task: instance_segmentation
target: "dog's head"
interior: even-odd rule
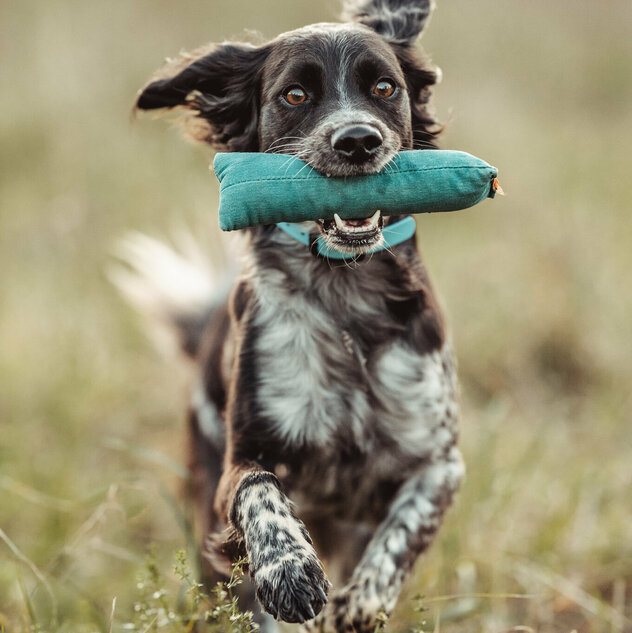
[[[414,49],[414,43],[426,25],[431,12],[431,0],[349,0],[345,5],[346,23],[316,24],[283,34],[263,46],[232,43],[213,45],[199,50],[169,65],[140,92],[136,105],[138,109],[183,108],[193,115],[187,118],[187,130],[194,137],[225,151],[252,151],[275,152],[295,155],[320,172],[332,176],[350,176],[377,172],[386,166],[401,149],[432,148],[438,126],[427,108],[430,86],[437,82],[437,74]],[[359,254],[381,245],[384,219],[378,212],[371,219],[318,221],[318,227],[331,247],[343,252]]]

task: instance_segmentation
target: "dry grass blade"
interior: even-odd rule
[[[52,588],[50,584],[38,567],[25,555],[20,550],[4,531],[1,527],[0,530],[0,538],[7,546],[16,559],[28,567],[34,575],[44,587],[49,596],[51,604],[51,626],[56,627],[58,619],[58,606],[56,598]]]
[[[43,507],[65,512],[69,512],[77,508],[77,503],[73,501],[62,499],[46,494],[10,477],[6,475],[0,475],[0,487],[10,492],[19,496],[25,500]]]
[[[112,633],[113,628],[114,618],[116,606],[116,597],[114,597],[112,603],[112,605],[110,615],[109,628],[109,632],[107,633]]]
[[[579,586],[563,576],[551,570],[532,563],[517,563],[515,568],[518,575],[545,585],[572,601],[585,611],[597,617],[606,619],[613,629],[621,633],[627,633],[632,625],[632,620],[617,609],[588,593]]]

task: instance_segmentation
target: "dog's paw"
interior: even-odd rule
[[[301,629],[301,633],[374,633],[379,621],[384,618],[383,611],[375,596],[365,595],[360,591],[357,585],[349,585],[331,596],[322,612],[314,619],[305,623]]]
[[[263,566],[253,574],[257,597],[265,610],[277,619],[291,623],[302,623],[315,617],[322,609],[327,600],[329,584],[320,562],[315,555],[309,554],[305,556],[291,552],[281,555],[278,559]]]

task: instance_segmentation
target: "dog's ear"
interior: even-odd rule
[[[343,4],[343,19],[355,21],[370,27],[381,35],[388,41],[394,44],[411,45],[423,31],[427,24],[434,7],[434,0],[345,0]]]
[[[413,133],[413,149],[432,149],[437,147],[435,140],[444,129],[435,118],[434,111],[430,104],[432,86],[441,80],[441,71],[438,67],[434,67],[425,57],[422,52],[409,46],[394,46],[395,51],[402,69],[407,85],[410,100],[412,129]]]
[[[167,108],[182,109],[191,115],[183,119],[187,133],[195,139],[229,151],[256,151],[258,143],[258,117],[261,75],[269,50],[266,46],[257,47],[246,44],[228,44],[214,45],[183,56],[177,61],[168,63],[139,93],[135,106],[138,110],[151,110]]]
[[[440,79],[440,70],[432,66],[421,50],[416,49],[413,45],[428,23],[434,7],[434,0],[343,0],[343,17],[369,27],[386,39],[391,45],[400,63],[406,81],[410,99],[414,149],[436,148],[435,140],[442,129],[436,120],[429,106],[430,88]]]

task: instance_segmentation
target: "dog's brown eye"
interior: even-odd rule
[[[298,87],[293,87],[286,92],[284,96],[285,100],[291,105],[299,105],[303,103],[307,100],[307,94],[302,88]]]
[[[395,91],[395,87],[393,83],[387,80],[378,81],[373,90],[373,94],[379,97],[383,98],[387,98],[392,96]]]

